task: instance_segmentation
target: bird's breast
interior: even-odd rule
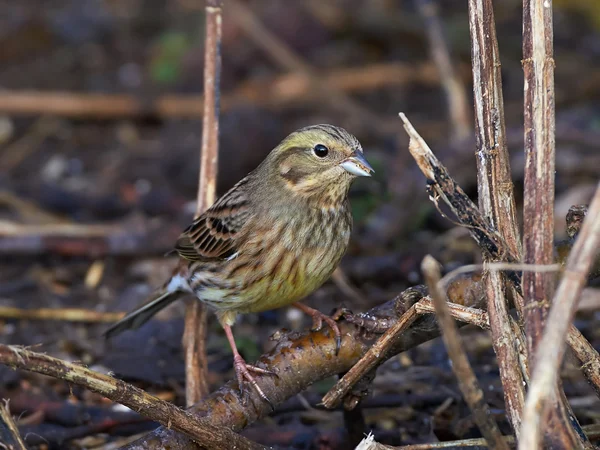
[[[239,312],[256,312],[278,308],[300,300],[314,291],[328,279],[339,263],[347,248],[350,237],[352,224],[349,210],[328,210],[309,210],[302,214],[292,213],[283,220],[268,221],[263,218],[262,223],[257,223],[239,248],[237,256],[208,271],[196,271],[196,276],[198,289],[194,289],[198,297],[218,310],[235,310]]]

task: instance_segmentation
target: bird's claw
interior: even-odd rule
[[[336,344],[336,349],[335,354],[337,357],[341,348],[341,340],[342,342],[341,332],[337,324],[335,319],[323,313],[318,310],[311,308],[301,303],[295,303],[294,306],[311,316],[313,321],[312,330],[317,331],[321,330],[323,325],[323,320],[333,330]]]
[[[253,372],[261,375],[278,376],[275,372],[255,366],[246,363],[240,355],[236,355],[234,358],[234,369],[235,369],[239,387],[242,397],[245,397],[244,383],[246,382],[250,384],[264,401],[268,403],[273,412],[275,407],[260,387],[251,372]]]

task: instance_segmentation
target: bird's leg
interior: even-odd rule
[[[336,355],[338,354],[341,348],[341,333],[339,328],[335,320],[329,316],[317,310],[298,302],[291,304],[295,307],[302,311],[311,316],[313,321],[313,325],[312,330],[319,331],[322,327],[323,321],[325,321],[329,327],[333,330],[335,336],[336,344]]]
[[[234,367],[238,381],[240,392],[241,390],[242,396],[244,392],[244,381],[249,382],[256,390],[261,398],[267,402],[271,407],[274,410],[273,404],[264,393],[257,383],[255,379],[250,372],[254,372],[263,375],[276,375],[276,372],[271,371],[247,364],[239,352],[236,345],[230,325],[222,324],[224,330],[232,350],[234,357]]]

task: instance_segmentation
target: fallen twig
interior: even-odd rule
[[[66,92],[15,91],[1,91],[0,96],[0,112],[15,115],[47,115],[80,118],[95,118],[114,119],[144,117],[175,118],[198,118],[203,116],[203,95],[165,95],[154,98],[141,98],[133,95],[121,94],[97,94]],[[428,85],[439,85],[440,79],[435,67],[431,63],[419,64],[395,63],[369,65],[364,67],[344,68],[325,71],[319,76],[326,84],[336,86],[340,91],[350,93],[368,91],[412,83]],[[223,111],[228,111],[250,103],[263,107],[276,109],[297,107],[298,105],[320,101],[320,97],[314,93],[314,88],[309,76],[302,73],[290,73],[272,77],[268,79],[247,81],[234,90],[227,93],[221,98]]]
[[[28,225],[0,220],[0,255],[33,255],[37,256],[43,253],[97,258],[108,255],[163,255],[172,249],[172,243],[180,233],[179,227],[171,224],[157,226],[146,223],[137,224],[93,225],[64,223],[60,224]]]
[[[128,407],[142,415],[160,423],[168,428],[184,433],[206,448],[227,450],[232,448],[249,449],[265,449],[262,445],[254,443],[225,428],[218,427],[206,420],[202,420],[191,412],[182,410],[172,404],[159,399],[132,385],[106,375],[95,372],[86,368],[20,347],[0,344],[0,362],[9,366],[47,375],[79,385]]]
[[[124,317],[125,313],[119,312],[104,312],[78,308],[51,308],[23,309],[14,307],[0,306],[0,319],[35,320],[49,320],[94,323],[112,323],[117,321]]]

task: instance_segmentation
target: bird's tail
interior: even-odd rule
[[[149,320],[157,313],[181,297],[186,293],[183,286],[184,281],[182,277],[175,274],[170,281],[159,291],[155,297],[140,307],[126,315],[125,317],[106,330],[103,334],[106,339],[117,335],[129,329],[135,330],[144,324]]]

